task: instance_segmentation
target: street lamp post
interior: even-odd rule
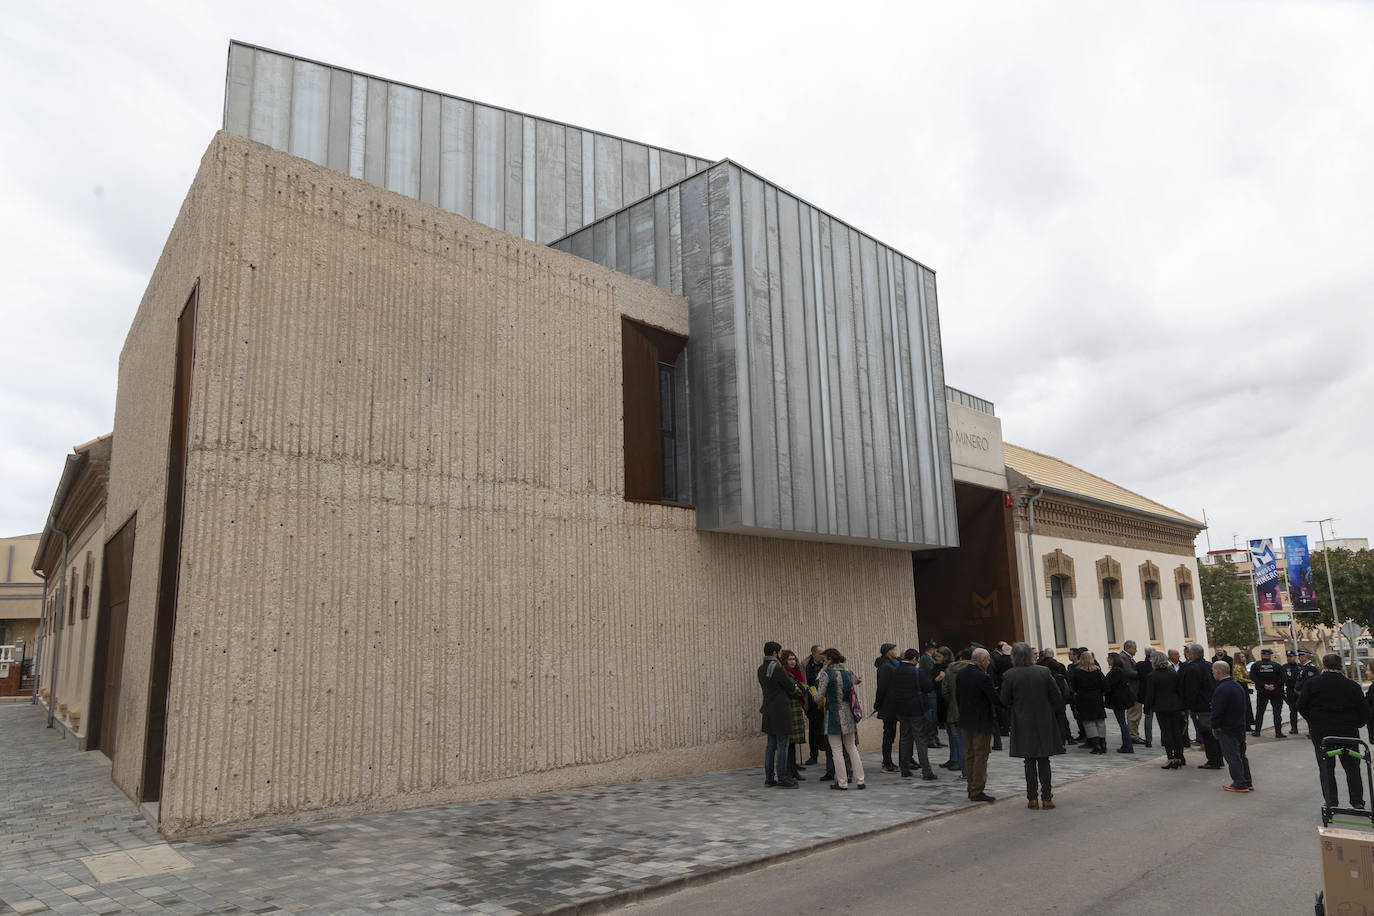
[[[1320,520],[1306,520],[1307,524],[1315,523],[1319,525],[1319,531],[1332,606],[1332,619],[1339,629],[1339,617],[1329,559],[1324,530],[1325,523],[1334,522],[1334,518],[1328,517]],[[1352,668],[1356,668],[1356,678],[1362,680],[1361,674],[1358,669],[1355,653],[1355,639],[1350,639],[1349,644]]]

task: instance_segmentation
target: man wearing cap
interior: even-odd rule
[[[1287,662],[1283,665],[1286,699],[1289,709],[1290,733],[1299,734],[1298,723],[1299,715],[1297,705],[1300,693],[1306,682],[1318,674],[1316,667],[1311,662],[1311,652],[1306,649],[1286,651]]]
[[[877,672],[876,676],[875,713],[883,724],[881,751],[882,755],[882,769],[886,772],[896,772],[897,768],[892,762],[892,751],[898,728],[898,715],[893,708],[885,703],[888,682],[896,667],[900,662],[897,647],[894,643],[883,643],[880,647],[880,653],[874,663]]]
[[[1249,675],[1256,688],[1258,699],[1255,716],[1254,734],[1257,738],[1262,732],[1266,706],[1272,707],[1274,723],[1275,737],[1281,738],[1286,737],[1282,729],[1282,710],[1285,686],[1283,667],[1273,659],[1273,650],[1264,647],[1261,651],[1261,659],[1250,666]]]

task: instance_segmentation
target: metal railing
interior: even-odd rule
[[[989,415],[996,416],[993,402],[973,395],[956,388],[946,385],[945,387],[947,400]]]

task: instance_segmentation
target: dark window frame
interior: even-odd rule
[[[686,456],[683,416],[679,405],[686,378],[682,361],[687,342],[685,338],[622,316],[622,367],[625,480],[624,498],[628,501],[691,508],[690,495],[679,487]]]

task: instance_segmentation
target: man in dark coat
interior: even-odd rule
[[[1213,662],[1212,667],[1216,683],[1213,693],[1211,708],[1211,722],[1213,735],[1219,739],[1222,751],[1231,775],[1231,783],[1223,787],[1227,791],[1244,793],[1253,791],[1252,779],[1246,752],[1246,696],[1243,688],[1231,676],[1229,666],[1224,662]]]
[[[829,743],[825,737],[824,718],[818,703],[812,702],[807,704],[808,726],[808,740],[810,747],[810,757],[805,761],[807,765],[815,764],[822,749],[827,755],[827,771],[833,775],[833,761],[830,756]],[[807,688],[815,688],[817,684],[817,676],[825,666],[826,661],[823,651],[825,647],[818,644],[812,646],[804,668]]]
[[[1127,723],[1132,744],[1144,744],[1145,740],[1140,734],[1140,725],[1143,714],[1143,706],[1139,699],[1143,695],[1135,655],[1137,644],[1132,640],[1126,640],[1118,653],[1127,685],[1130,692],[1130,703],[1126,710]]]
[[[1282,710],[1285,687],[1283,667],[1273,659],[1273,650],[1264,647],[1261,651],[1261,660],[1253,663],[1250,667],[1249,676],[1254,683],[1257,694],[1257,705],[1254,724],[1254,735],[1258,737],[1262,730],[1266,707],[1272,707],[1275,733],[1275,737],[1281,738],[1286,737],[1282,729]]]
[[[874,662],[876,673],[876,688],[874,712],[883,724],[883,729],[881,746],[883,772],[896,772],[897,768],[892,762],[892,751],[898,728],[897,715],[889,709],[885,711],[883,704],[886,694],[886,687],[891,675],[899,663],[897,645],[890,643],[883,643],[880,648],[880,653]]]
[[[1145,747],[1152,747],[1153,733],[1153,720],[1152,709],[1145,701],[1148,685],[1148,679],[1154,670],[1153,655],[1154,649],[1147,648],[1143,659],[1136,662],[1137,678],[1136,694],[1142,708],[1142,718],[1144,737],[1143,743]]]
[[[1218,770],[1223,768],[1223,759],[1218,740],[1212,730],[1210,718],[1211,703],[1215,684],[1210,662],[1205,659],[1202,645],[1194,643],[1186,647],[1186,661],[1181,665],[1179,673],[1179,691],[1182,697],[1185,709],[1192,717],[1196,731],[1203,743],[1206,761],[1197,768]]]
[[[1012,648],[1013,667],[1003,675],[999,700],[1009,709],[1011,725],[1009,756],[1023,758],[1028,804],[1032,808],[1054,808],[1049,757],[1065,753],[1058,719],[1062,717],[1063,697],[1049,668],[1034,664],[1034,652],[1028,644],[1019,641]]]
[[[1339,807],[1339,801],[1334,772],[1335,760],[1322,752],[1322,738],[1337,736],[1359,738],[1359,728],[1368,722],[1370,715],[1369,703],[1357,684],[1345,676],[1341,656],[1332,652],[1323,657],[1323,671],[1305,684],[1298,699],[1299,711],[1308,722],[1309,736],[1314,746],[1319,766],[1327,807]],[[1362,776],[1357,758],[1342,754],[1340,759],[1345,772],[1351,806],[1362,809],[1365,804]]]
[[[1046,648],[1042,650],[1037,664],[1050,670],[1056,686],[1060,690],[1063,702],[1057,707],[1056,716],[1060,729],[1063,742],[1067,745],[1076,743],[1069,725],[1064,706],[1069,700],[1069,688],[1067,682],[1067,669],[1058,659],[1053,649]]]
[[[939,659],[939,645],[928,641],[917,663],[930,682],[931,691],[926,698],[925,724],[930,747],[935,748],[945,747],[939,740],[938,702],[934,689],[940,666]]]
[[[764,644],[764,660],[758,670],[757,675],[762,694],[762,730],[767,736],[765,763],[765,786],[796,788],[799,784],[788,777],[789,750],[792,727],[792,706],[796,698],[803,694],[804,688],[786,672],[778,656],[782,646],[774,640]]]
[[[883,685],[879,687],[875,702],[893,714],[900,730],[899,756],[901,776],[910,778],[917,763],[912,759],[915,752],[924,780],[936,780],[929,760],[925,726],[925,712],[927,707],[929,690],[933,685],[928,675],[917,663],[920,654],[913,648],[905,651],[902,659]]]
[[[991,802],[996,799],[986,794],[987,764],[992,736],[999,729],[997,714],[1000,702],[987,671],[992,661],[987,649],[981,647],[974,650],[971,659],[972,663],[959,672],[956,683],[956,699],[960,712],[960,724],[965,742],[969,800]]]

